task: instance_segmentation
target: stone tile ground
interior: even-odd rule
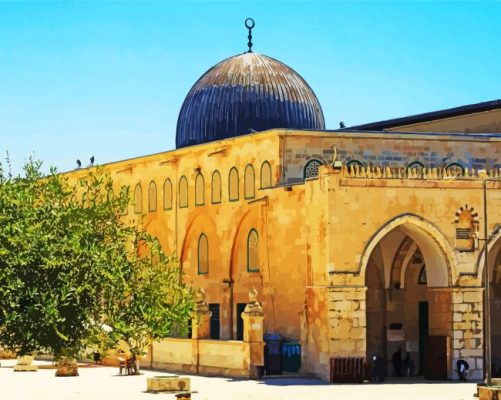
[[[192,389],[199,392],[191,397],[195,400],[293,400],[320,400],[335,399],[350,400],[369,399],[392,400],[415,400],[419,399],[430,400],[470,400],[476,388],[475,384],[467,383],[434,383],[359,385],[328,385],[316,380],[298,379],[270,379],[265,382],[191,376]],[[56,378],[52,369],[41,369],[35,373],[21,373],[12,371],[15,360],[0,360],[2,366],[0,370],[0,400],[88,400],[111,399],[128,400],[138,399],[165,400],[175,399],[174,395],[146,393],[146,377],[154,375],[167,375],[163,372],[151,371],[143,371],[144,375],[138,376],[117,376],[118,368],[105,367],[80,368],[80,377]],[[37,361],[36,364],[49,364]]]

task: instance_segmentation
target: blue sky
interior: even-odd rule
[[[315,91],[323,108],[328,128],[335,129],[341,120],[350,125],[501,98],[501,2],[355,2],[267,2],[189,2],[68,2],[38,2],[0,2],[0,157],[9,151],[14,171],[18,172],[25,159],[34,152],[47,165],[54,165],[61,171],[74,169],[77,157],[86,165],[91,154],[101,163],[173,149],[178,111],[190,87],[208,68],[223,59],[246,50],[247,33],[243,26],[244,18],[255,18],[254,50],[281,60],[301,74]]]

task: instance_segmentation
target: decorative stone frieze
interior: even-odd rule
[[[342,169],[342,175],[346,177],[372,179],[409,179],[432,180],[441,180],[459,176],[471,178],[479,178],[479,170],[465,168],[465,171],[457,172],[445,167],[439,168],[413,168],[381,166],[371,166],[373,165],[363,166],[356,165],[350,166],[344,165]],[[485,173],[489,177],[497,177],[501,175],[501,168],[487,169]]]

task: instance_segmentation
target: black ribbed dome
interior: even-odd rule
[[[319,130],[325,129],[324,116],[317,98],[312,90],[302,77],[286,65],[270,57],[254,53],[245,53],[227,59],[219,63],[206,72],[192,87],[183,104],[178,118],[176,138],[176,148],[223,139],[253,132],[275,128],[308,129]]]

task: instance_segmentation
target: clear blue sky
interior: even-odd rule
[[[336,129],[340,120],[350,125],[501,98],[501,2],[260,2],[116,2],[0,2],[0,149],[2,160],[6,150],[10,151],[14,172],[18,172],[26,157],[33,152],[48,165],[54,165],[61,171],[74,169],[77,157],[86,165],[91,154],[101,163],[173,149],[178,111],[192,84],[210,67],[222,59],[246,50],[247,33],[243,27],[244,18],[251,16],[255,19],[254,50],[281,60],[301,74],[310,84],[322,104],[328,128]]]

